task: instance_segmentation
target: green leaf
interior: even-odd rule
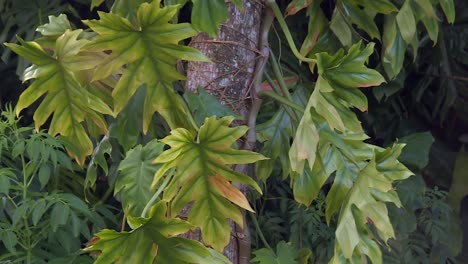
[[[431,2],[424,0],[413,0],[413,8],[416,19],[419,17],[428,32],[430,38],[434,43],[437,43],[437,39],[439,31],[439,21]]]
[[[199,242],[178,237],[175,236],[186,232],[194,226],[185,221],[175,218],[166,218],[166,212],[167,208],[165,202],[159,202],[153,208],[151,212],[151,217],[147,219],[141,218],[136,218],[132,221],[140,222],[140,226],[129,232],[124,231],[119,233],[115,231],[106,229],[99,232],[88,247],[83,250],[88,251],[99,251],[101,252],[95,262],[97,264],[112,263],[116,262],[125,263],[139,263],[143,264],[162,263],[227,263],[221,262],[206,248]]]
[[[349,0],[339,0],[337,4],[337,8],[342,14],[345,19],[350,21],[350,23],[355,24],[359,28],[366,32],[371,38],[375,38],[380,40],[380,33],[378,28],[374,21],[373,17],[368,13],[363,10],[357,5],[352,4]]]
[[[294,199],[298,202],[308,206],[317,198],[321,188],[329,176],[324,167],[320,155],[318,155],[312,169],[309,168],[307,163],[302,173],[298,176],[293,176],[292,179],[294,183],[293,188]]]
[[[286,8],[286,16],[294,15],[301,10],[308,7],[309,6],[315,1],[311,0],[292,0],[288,5]]]
[[[0,228],[0,239],[7,250],[11,253],[16,253],[16,251],[15,246],[16,246],[18,242],[18,238],[13,230],[1,230]]]
[[[401,203],[396,192],[393,189],[392,181],[408,178],[412,173],[396,160],[401,151],[402,145],[395,145],[394,147],[381,151],[376,151],[376,157],[369,162],[359,173],[356,181],[353,187],[349,191],[341,210],[336,233],[337,243],[335,247],[335,258],[341,251],[346,259],[351,259],[355,251],[362,253],[377,261],[372,263],[381,263],[381,253],[376,252],[377,248],[374,242],[370,242],[368,234],[370,231],[365,224],[369,221],[374,226],[377,233],[381,239],[385,242],[390,238],[394,238],[394,233],[392,225],[388,217],[388,211],[385,203],[390,202],[400,207]]]
[[[315,162],[316,156],[316,152],[319,140],[319,134],[311,113],[313,105],[312,100],[309,100],[302,118],[297,129],[294,139],[289,152],[289,156],[292,170],[300,174],[303,173],[306,159],[310,168],[313,168]]]
[[[36,201],[34,206],[32,210],[32,219],[33,225],[37,225],[44,214],[48,209],[50,206],[45,199],[41,199]]]
[[[53,114],[49,129],[49,133],[54,136],[59,134],[72,145],[68,150],[70,154],[81,166],[84,162],[85,157],[92,153],[93,146],[82,124],[86,117],[104,114],[112,114],[112,110],[101,100],[90,93],[78,81],[75,73],[95,67],[99,59],[94,56],[80,54],[81,48],[89,42],[78,37],[82,30],[67,31],[56,40],[55,53],[51,56],[36,43],[19,40],[22,45],[6,44],[13,51],[31,61],[34,65],[24,71],[24,81],[31,79],[36,79],[20,96],[16,110],[17,114],[45,95],[41,103],[33,115],[37,131],[48,119]]]
[[[394,79],[400,72],[403,66],[404,59],[407,46],[405,43],[401,34],[397,27],[396,16],[389,15],[385,17],[384,23],[384,27],[382,45],[383,45],[382,52],[382,63],[385,71],[387,75],[390,79]]]
[[[407,166],[413,169],[414,167],[414,171],[421,171],[427,165],[429,161],[429,157],[430,149],[434,141],[434,137],[432,136],[430,132],[422,132],[418,133],[414,133],[399,139],[399,143],[405,143],[406,145],[398,159]]]
[[[105,0],[92,0],[90,8],[92,10],[93,8],[98,6],[102,4]]]
[[[192,48],[177,44],[182,40],[197,34],[188,23],[172,24],[168,22],[177,13],[178,7],[172,6],[160,7],[160,0],[156,0],[151,3],[144,3],[140,5],[137,14],[137,21],[133,23],[126,19],[114,14],[99,12],[100,20],[89,20],[84,22],[94,31],[100,35],[86,47],[91,51],[111,51],[111,54],[98,65],[94,73],[94,79],[103,79],[114,73],[122,71],[121,67],[127,65],[112,93],[115,105],[115,112],[119,113],[124,107],[132,96],[141,85],[146,84],[147,88],[147,95],[144,105],[143,131],[147,131],[153,112],[159,110],[157,104],[168,104],[163,101],[168,97],[167,89],[172,90],[171,82],[186,78],[176,71],[175,65],[177,60],[208,61],[208,59],[198,51]],[[179,111],[177,106],[170,116],[175,115],[183,116],[185,113]]]
[[[453,0],[440,0],[440,4],[447,18],[447,21],[452,24],[455,22],[455,5]]]
[[[298,251],[289,244],[284,241],[280,241],[277,245],[276,249],[276,253],[269,249],[265,248],[254,251],[255,256],[252,260],[252,262],[263,264],[298,264],[297,258],[298,256]]]
[[[256,166],[257,172],[257,177],[261,180],[266,181],[271,174],[275,160],[279,159],[282,167],[283,175],[287,176],[289,174],[290,168],[288,157],[283,153],[288,153],[290,149],[290,139],[293,134],[293,125],[288,114],[286,112],[284,108],[280,108],[271,119],[266,122],[256,126],[257,134],[257,139],[261,142],[263,142],[263,146],[259,153],[261,153],[270,158],[271,159],[259,161]]]
[[[163,151],[164,144],[160,143],[156,140],[152,140],[144,146],[139,145],[127,152],[125,159],[121,161],[118,169],[119,173],[115,184],[114,193],[116,194],[120,192],[124,210],[131,216],[139,216],[155,191],[151,186],[154,175],[158,168],[159,167],[151,164],[154,159]]]
[[[105,135],[97,145],[94,150],[86,172],[86,176],[84,184],[85,189],[90,188],[94,188],[97,178],[97,172],[99,166],[101,168],[105,175],[108,175],[109,171],[106,154],[110,156],[112,149],[112,145],[111,145],[109,136]],[[113,130],[112,126],[109,130]]]
[[[67,222],[70,214],[70,207],[62,202],[58,202],[53,206],[50,217],[51,219],[50,225],[51,223],[52,232],[56,232],[57,230],[60,226],[64,226]]]
[[[262,155],[248,151],[231,149],[232,145],[249,129],[245,126],[229,127],[234,117],[224,117],[218,120],[214,116],[206,119],[200,129],[196,138],[194,133],[182,128],[171,131],[171,135],[161,140],[172,148],[163,152],[154,162],[164,164],[156,174],[154,183],[155,185],[169,169],[176,168],[176,172],[167,189],[177,190],[180,185],[180,189],[177,193],[165,191],[164,200],[172,199],[171,206],[171,214],[176,215],[188,204],[193,201],[193,205],[187,220],[200,227],[205,243],[220,251],[228,244],[230,235],[228,218],[233,219],[238,225],[243,226],[243,218],[241,212],[231,202],[247,210],[253,211],[246,198],[237,188],[232,185],[231,181],[250,185],[260,192],[260,188],[254,180],[247,176],[234,171],[225,165],[252,163],[266,158]]]
[[[49,16],[49,23],[42,25],[37,28],[37,31],[41,33],[44,36],[57,36],[61,35],[67,31],[68,30],[72,30],[70,23],[66,15],[65,14],[61,14],[58,16]]]
[[[448,200],[450,204],[455,211],[455,212],[460,213],[460,204],[462,200],[468,193],[468,178],[466,175],[468,168],[468,152],[464,149],[467,147],[462,146],[457,156],[455,163],[452,177],[452,181],[448,195]]]
[[[366,1],[354,0],[350,0],[350,2],[356,5],[361,5],[367,9],[368,10],[373,11],[384,14],[390,14],[390,13],[398,11],[394,4],[393,4],[388,0],[380,0]]]
[[[314,108],[317,112],[320,115],[326,120],[331,129],[335,129],[339,131],[345,131],[346,129],[345,125],[339,114],[337,110],[329,100],[327,100],[327,97],[322,96],[322,93],[329,93],[333,91],[333,90],[326,80],[321,77],[319,77],[316,84],[314,91],[310,99]]]
[[[330,55],[326,53],[316,53],[318,70],[320,75],[329,82],[332,87],[338,86],[341,87],[347,87],[351,88],[377,86],[386,81],[381,74],[375,70],[367,68],[364,64],[367,62],[368,58],[374,51],[374,43],[369,44],[361,51],[362,42],[359,42],[350,47],[346,55],[341,51],[333,55]]]
[[[228,10],[226,4],[224,0],[192,0],[193,4],[192,12],[191,17],[191,21],[193,28],[200,32],[206,32],[211,37],[216,37],[218,33],[218,29],[221,23],[225,22],[228,17]],[[236,0],[232,2],[234,2],[238,8],[242,9],[242,1]]]
[[[320,6],[322,1],[312,1],[310,5],[307,10],[307,16],[309,16],[308,28],[308,32],[301,46],[300,51],[300,55],[307,56],[311,52],[316,45],[320,36],[322,36],[326,30],[329,22]]]
[[[8,195],[10,187],[10,178],[15,179],[16,177],[13,171],[9,168],[0,168],[0,194],[2,193],[6,195]]]
[[[45,164],[41,166],[38,173],[38,178],[42,189],[43,188],[47,185],[47,184],[49,180],[51,175],[51,171],[50,167],[46,164]]]
[[[411,6],[411,5],[410,1],[405,1],[405,2],[396,16],[396,20],[400,31],[403,38],[407,44],[410,44],[414,38],[414,37],[416,33],[416,23]]]
[[[335,9],[330,23],[330,28],[336,36],[340,41],[342,45],[347,47],[352,45],[352,30],[351,28],[346,21],[345,18],[342,13],[337,9]]]
[[[196,123],[199,127],[206,118],[214,115],[218,117],[229,116],[235,116],[236,114],[230,109],[226,106],[221,104],[216,98],[205,91],[202,87],[198,87],[198,95],[190,91],[186,91],[184,94],[184,97],[187,102],[189,108],[194,117]]]

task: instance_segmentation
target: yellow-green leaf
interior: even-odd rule
[[[185,129],[181,128],[171,131],[171,135],[160,140],[171,147],[156,158],[154,162],[163,164],[156,174],[153,184],[156,184],[169,169],[176,167],[176,171],[164,195],[164,200],[171,200],[171,214],[176,215],[188,204],[193,202],[193,206],[189,214],[188,221],[200,227],[203,237],[203,241],[217,250],[221,250],[229,243],[230,231],[227,219],[231,219],[241,226],[243,225],[243,218],[239,209],[233,203],[247,210],[252,210],[243,194],[234,187],[231,182],[247,184],[262,192],[254,180],[247,176],[234,171],[226,165],[253,163],[266,158],[262,155],[249,151],[232,149],[232,145],[248,130],[245,126],[229,127],[234,117],[224,117],[217,120],[214,116],[205,120],[197,135]]]
[[[199,242],[174,236],[188,231],[193,226],[187,222],[176,218],[167,218],[166,215],[167,208],[164,202],[160,202],[154,206],[149,219],[141,218],[137,218],[131,219],[138,227],[129,232],[124,231],[119,233],[113,230],[105,229],[96,234],[96,236],[88,245],[84,250],[89,252],[96,251],[100,252],[95,262],[96,264],[119,263],[139,263],[143,264],[162,263],[227,263],[227,261],[221,261]]]
[[[455,22],[455,5],[453,0],[440,0],[440,4],[447,18],[447,21],[452,24]]]
[[[92,143],[83,126],[82,122],[87,118],[98,120],[102,119],[101,114],[112,114],[112,109],[98,97],[89,92],[78,77],[80,72],[94,68],[98,60],[94,56],[81,53],[81,49],[89,42],[83,39],[78,39],[82,30],[67,31],[57,38],[53,55],[48,54],[36,42],[25,42],[19,38],[21,45],[7,44],[13,51],[31,61],[33,65],[25,70],[23,80],[35,79],[33,83],[21,94],[16,108],[17,114],[41,98],[45,96],[33,116],[37,130],[52,116],[49,128],[49,133],[54,136],[60,134],[70,145],[68,149],[70,155],[76,159],[79,164],[83,164],[85,157],[91,154],[93,149]],[[101,123],[101,128],[105,131],[105,123]]]
[[[410,1],[405,1],[405,2],[400,10],[396,16],[398,27],[401,33],[403,38],[406,41],[407,45],[411,43],[416,33],[416,23],[411,6]]]
[[[100,20],[89,20],[84,22],[99,35],[87,48],[92,51],[111,51],[111,54],[98,65],[94,74],[94,79],[100,79],[105,78],[113,73],[123,72],[122,76],[113,91],[115,109],[116,113],[120,112],[131,97],[141,85],[146,84],[149,95],[146,100],[144,112],[144,131],[146,132],[153,112],[159,110],[156,105],[164,102],[164,98],[157,98],[158,89],[164,89],[171,86],[172,81],[186,78],[176,70],[175,65],[178,59],[197,61],[209,61],[206,57],[197,50],[178,44],[182,40],[197,34],[188,23],[170,24],[169,22],[178,10],[178,6],[172,6],[160,7],[160,0],[156,0],[151,3],[144,3],[138,8],[136,22],[134,23],[116,14],[99,12]],[[184,115],[179,111],[173,111],[177,114]],[[172,118],[165,115],[166,120]]]

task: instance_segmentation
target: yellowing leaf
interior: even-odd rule
[[[177,60],[208,61],[206,57],[198,51],[192,48],[180,45],[179,42],[196,34],[188,23],[172,24],[168,23],[177,12],[179,6],[172,6],[160,7],[160,0],[156,0],[150,3],[144,3],[138,8],[136,22],[134,23],[116,14],[99,12],[100,20],[89,20],[84,22],[100,36],[86,47],[92,51],[111,51],[110,55],[99,64],[94,73],[95,79],[105,78],[113,73],[117,73],[121,71],[122,66],[126,66],[120,79],[113,91],[115,106],[115,112],[120,112],[131,97],[141,85],[146,84],[148,90],[144,110],[144,129],[146,133],[153,111],[159,111],[157,104],[165,104],[164,97],[157,97],[159,93],[167,96],[167,92],[159,91],[172,87],[171,83],[176,80],[184,79],[184,76],[177,72],[175,65]],[[179,111],[181,103],[176,100],[175,110],[171,114],[161,111],[165,119],[171,119],[175,115],[184,117],[187,113]]]
[[[215,175],[209,178],[209,180],[210,184],[215,188],[219,190],[224,197],[234,203],[243,208],[252,212],[254,212],[245,196],[244,196],[240,190],[233,186],[230,182],[226,180],[222,177],[218,175]]]
[[[5,44],[15,52],[29,60],[34,64],[24,71],[24,80],[35,79],[33,83],[23,92],[19,99],[16,110],[18,115],[24,109],[45,95],[44,99],[35,112],[33,117],[37,129],[48,120],[49,116],[53,115],[49,128],[49,133],[54,136],[59,134],[71,145],[68,149],[70,155],[76,159],[79,164],[83,164],[85,157],[92,153],[93,146],[82,124],[86,118],[91,118],[100,124],[105,132],[105,123],[101,122],[102,118],[101,114],[112,114],[112,110],[100,98],[95,96],[82,85],[78,77],[80,72],[93,68],[97,63],[99,58],[94,56],[81,53],[81,49],[89,42],[84,39],[78,39],[81,30],[72,31],[68,30],[57,39],[53,55],[48,54],[36,42],[25,42],[19,38],[21,45],[11,44]]]
[[[234,171],[225,165],[252,163],[266,158],[262,155],[248,151],[231,149],[232,145],[249,129],[243,126],[229,127],[234,117],[224,117],[218,120],[214,116],[205,120],[197,135],[185,129],[181,128],[171,131],[171,135],[161,140],[172,148],[163,152],[154,162],[163,164],[156,174],[153,184],[156,184],[169,169],[176,167],[176,171],[164,195],[164,200],[171,200],[171,214],[176,215],[188,204],[193,202],[193,206],[189,214],[188,221],[200,227],[204,242],[220,251],[229,243],[230,231],[227,219],[232,219],[241,226],[243,225],[243,218],[241,213],[234,203],[246,209],[251,210],[245,197],[232,186],[229,182],[236,182],[250,185],[260,192],[260,188],[254,180],[247,176]]]
[[[335,248],[335,257],[341,251],[347,259],[351,259],[356,249],[372,258],[378,258],[380,255],[374,251],[362,251],[362,247],[373,247],[373,243],[368,242],[369,238],[366,234],[371,231],[364,225],[370,221],[375,227],[377,233],[382,240],[386,242],[390,238],[394,238],[394,233],[392,225],[388,217],[388,211],[385,203],[389,202],[393,203],[397,206],[402,206],[397,194],[393,189],[392,182],[397,179],[404,179],[408,177],[412,174],[409,170],[396,160],[401,151],[402,145],[397,145],[392,148],[387,149],[383,151],[376,151],[375,158],[370,161],[359,173],[356,181],[346,197],[345,202],[341,210],[336,232],[337,244]],[[398,169],[390,171],[383,169],[389,167],[390,164],[394,165],[398,165]],[[377,263],[382,263],[380,258]]]

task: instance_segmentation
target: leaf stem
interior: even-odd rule
[[[272,10],[277,19],[280,26],[293,53],[300,61],[317,63],[315,59],[308,58],[300,54],[296,47],[291,34],[287,25],[278,6],[275,1],[276,0],[266,0],[266,3],[268,7]]]
[[[151,207],[155,202],[158,198],[160,194],[161,194],[168,184],[172,176],[167,176],[164,181],[155,193],[151,198],[144,208],[144,209],[141,214],[141,217],[146,217],[147,214]]]
[[[292,97],[288,89],[281,72],[280,70],[280,66],[275,57],[272,51],[269,53],[271,53],[270,60],[274,74],[279,85],[281,90],[288,100],[292,101]]]
[[[275,93],[270,91],[262,91],[257,95],[262,96],[267,96],[272,98],[273,99],[298,111],[302,114],[305,112],[304,108],[290,100]]]
[[[261,230],[257,220],[254,214],[250,212],[249,211],[249,215],[254,225],[258,235],[263,244],[269,249],[273,251],[273,250],[269,244],[264,236],[262,231]]]

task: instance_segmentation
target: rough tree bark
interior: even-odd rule
[[[223,104],[228,106],[239,115],[245,117],[244,121],[237,121],[234,125],[246,125],[251,107],[250,92],[253,87],[253,80],[256,63],[261,56],[259,48],[259,37],[263,8],[263,4],[258,0],[244,0],[242,13],[233,3],[227,3],[229,16],[228,20],[220,26],[217,38],[209,38],[204,32],[193,38],[190,45],[199,50],[210,58],[213,63],[189,62],[187,69],[186,89],[196,92],[198,87],[202,87],[208,92],[214,96]],[[250,239],[247,224],[244,216],[244,231],[231,221],[231,237],[230,242],[224,251],[224,255],[228,257],[234,264],[250,263]],[[197,240],[201,240],[199,230],[185,235],[186,237]],[[235,169],[248,175],[245,167]],[[188,207],[183,214],[188,212]],[[241,141],[240,146],[244,145]]]

